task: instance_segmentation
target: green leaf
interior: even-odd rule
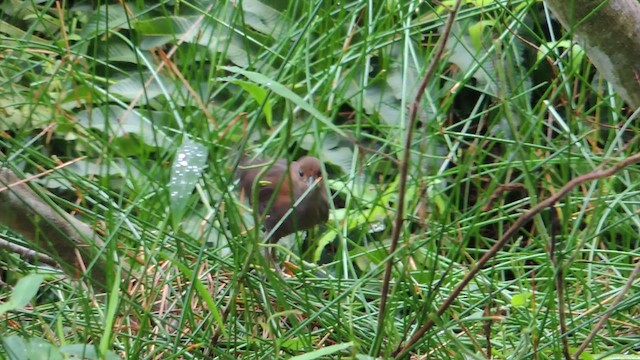
[[[482,50],[483,47],[484,33],[486,27],[494,25],[495,21],[491,20],[485,20],[483,21],[479,21],[473,24],[468,27],[468,32],[472,43],[475,50],[478,51]]]
[[[126,77],[116,82],[109,87],[109,91],[114,94],[116,94],[127,100],[141,99],[138,101],[146,104],[146,100],[155,98],[164,94],[169,94],[175,91],[175,86],[172,80],[159,74],[153,74],[146,72],[134,77]],[[152,77],[155,79],[148,84],[146,84],[147,79]],[[141,93],[145,96],[140,97]]]
[[[7,355],[7,359],[12,360],[41,360],[63,360],[64,357],[56,346],[49,343],[42,339],[36,338],[28,339],[16,335],[2,338],[2,346]]]
[[[264,104],[262,107],[262,111],[265,116],[266,120],[268,126],[271,127],[273,118],[271,102],[267,98],[267,91],[259,86],[253,83],[241,80],[232,80],[231,83],[238,85],[251,95],[258,104]]]
[[[100,356],[96,350],[96,346],[92,344],[70,344],[68,345],[64,345],[60,347],[60,352],[68,356],[73,359],[103,360],[116,360],[121,358],[114,352],[109,350],[103,351],[104,356]]]
[[[297,94],[284,85],[273,80],[262,74],[256,72],[248,71],[238,67],[230,66],[223,66],[221,68],[227,71],[245,76],[245,77],[254,82],[273,91],[275,93],[291,101],[296,105],[311,114],[331,130],[340,135],[345,135],[343,131],[334,124],[333,124],[331,120]]]
[[[14,288],[8,301],[0,305],[0,315],[10,311],[24,308],[35,296],[41,284],[46,276],[38,274],[29,274],[19,280]]]
[[[202,145],[192,141],[188,138],[184,138],[183,143],[177,151],[172,167],[172,171],[169,185],[171,214],[174,227],[178,227],[184,216],[190,197],[203,170],[206,165],[207,159],[207,149]]]
[[[349,342],[347,343],[337,344],[319,349],[308,353],[290,358],[292,360],[310,360],[317,359],[322,357],[331,355],[336,353],[353,347],[353,342]]]
[[[87,23],[83,28],[82,33],[82,38],[86,41],[95,37],[98,37],[109,32],[113,29],[130,29],[129,15],[127,12],[127,7],[125,7],[120,4],[102,5],[94,11]]]
[[[336,230],[330,229],[330,230],[323,234],[321,238],[319,240],[313,255],[313,261],[317,263],[320,259],[323,251],[326,246],[332,242],[337,237],[338,233]]]
[[[241,4],[244,15],[243,19],[245,23],[257,31],[271,36],[276,39],[286,36],[284,30],[290,28],[290,25],[287,18],[282,15],[279,11],[257,0],[244,0],[239,4]]]
[[[602,358],[600,359],[604,360],[639,360],[640,356],[634,355],[613,355]],[[595,360],[596,358],[597,357],[587,351],[583,351],[580,355],[579,359],[582,360]],[[574,355],[578,348],[576,347],[570,347],[568,352],[572,355]]]
[[[214,23],[200,16],[165,16],[152,19],[139,21],[135,25],[136,30],[143,36],[141,47],[145,50],[161,46],[171,41],[179,41],[196,44],[203,46],[210,52],[224,55],[231,62],[239,66],[249,67],[248,59],[253,58],[252,52],[243,38],[236,34],[232,28]]]
[[[28,94],[22,92],[17,88],[14,89],[12,85],[6,85],[6,91],[0,98],[0,131],[18,128],[23,129],[37,129],[49,124],[54,116],[52,108],[32,103],[26,97]]]
[[[163,148],[169,145],[169,141],[166,137],[163,132],[159,130],[157,125],[164,123],[164,113],[148,111],[143,114],[134,109],[129,111],[118,106],[111,105],[105,108],[80,111],[76,116],[78,123],[86,128],[92,128],[100,130],[117,139],[122,139],[121,145],[124,146],[128,144],[132,145],[131,135],[134,134],[146,145],[157,148]]]
[[[511,305],[514,307],[523,307],[527,305],[529,299],[531,298],[532,294],[528,292],[524,292],[524,293],[517,294],[512,297],[511,301]]]

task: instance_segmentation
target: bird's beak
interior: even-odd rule
[[[312,186],[315,181],[315,178],[312,176],[311,175],[308,179],[308,185],[311,186]]]

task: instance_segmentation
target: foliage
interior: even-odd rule
[[[111,274],[116,289],[120,275],[127,281],[107,296],[90,292],[92,279],[77,282],[48,278],[28,306],[22,303],[3,314],[1,354],[34,341],[59,354],[71,343],[99,357],[148,358],[257,357],[387,357],[434,312],[469,268],[522,212],[552,194],[570,179],[638,151],[633,118],[567,34],[562,34],[538,1],[465,1],[436,76],[424,95],[414,140],[404,224],[397,252],[384,334],[376,333],[381,282],[398,195],[398,169],[409,106],[442,28],[451,1],[183,1],[75,2],[7,0],[0,7],[0,164],[26,177],[71,160],[80,160],[36,181],[49,191],[42,194],[103,233],[109,256],[133,264],[135,274]],[[637,168],[629,168],[618,176],[588,184],[523,228],[517,241],[506,247],[463,293],[411,353],[430,358],[484,358],[489,350],[495,358],[558,358],[563,352],[555,274],[563,274],[570,348],[577,348],[630,275],[638,254]],[[234,186],[234,171],[242,153],[292,159],[308,153],[323,159],[334,206],[328,225],[277,246],[288,257],[289,277],[281,278],[266,268],[260,231]],[[639,297],[631,294],[616,308],[609,326],[595,339],[585,357],[637,352]],[[9,302],[21,288],[17,278],[44,268],[4,253],[0,255],[3,281],[16,286],[0,290],[0,300]],[[382,354],[368,353],[377,336],[384,340]],[[8,229],[1,229],[0,237],[25,245]],[[551,248],[559,263],[550,261]]]

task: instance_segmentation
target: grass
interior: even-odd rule
[[[480,270],[440,317],[435,314],[461,281],[519,217],[575,179],[601,166],[609,168],[638,152],[635,118],[577,48],[565,49],[572,35],[561,32],[537,1],[518,1],[463,5],[458,15],[445,54],[426,90],[411,145],[404,142],[411,102],[441,34],[448,13],[442,5],[410,2],[261,2],[244,0],[243,11],[231,3],[149,2],[70,4],[49,1],[1,7],[0,40],[0,165],[26,178],[71,160],[80,160],[34,181],[44,190],[39,195],[97,229],[106,243],[104,253],[111,258],[107,294],[96,293],[92,277],[74,281],[40,264],[24,261],[14,254],[1,253],[2,301],[30,292],[17,287],[20,279],[39,290],[29,303],[1,314],[2,357],[22,358],[29,341],[91,358],[289,358],[389,357],[430,320],[435,324],[407,351],[414,358],[508,358],[560,359],[580,346],[607,310],[613,311],[607,323],[590,342],[582,358],[604,358],[638,353],[637,286],[625,289],[638,257],[637,166],[628,166],[613,176],[579,184],[564,198],[532,217]],[[334,206],[328,224],[277,246],[291,276],[281,278],[268,269],[260,230],[236,190],[234,172],[241,153],[294,159],[308,153],[323,159]],[[410,153],[403,221],[395,253],[388,254],[399,200],[400,161],[406,148]],[[378,331],[385,265],[392,261],[386,308]],[[1,239],[28,247],[30,243],[6,223],[0,230]],[[131,265],[133,276],[122,270],[124,263]],[[46,272],[44,280],[26,275]],[[627,294],[611,308],[618,294]]]

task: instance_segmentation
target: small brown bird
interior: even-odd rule
[[[287,160],[278,160],[265,172],[256,185],[259,216],[264,222],[264,226],[268,234],[275,229],[268,241],[275,242],[280,238],[298,231],[308,230],[317,225],[326,222],[328,218],[329,206],[327,194],[322,183],[321,163],[316,157],[305,156],[291,163],[287,171]],[[249,200],[253,201],[252,190],[257,177],[270,162],[262,160],[255,160],[241,163],[244,169],[240,169],[239,174],[242,189]],[[281,224],[277,225],[286,214],[286,217]],[[289,215],[286,213],[293,208]],[[311,186],[315,187],[308,191]]]

